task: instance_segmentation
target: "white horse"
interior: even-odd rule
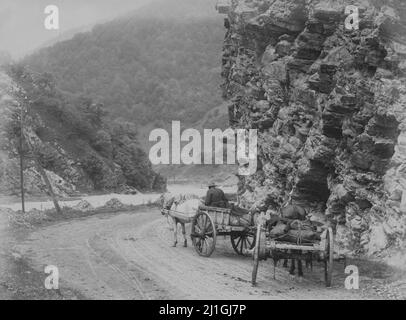
[[[192,194],[178,195],[174,195],[168,192],[161,195],[160,199],[161,199],[162,208],[167,210],[171,210],[187,217],[191,218],[196,215],[198,208],[202,203],[198,196]],[[168,222],[171,220],[174,234],[174,240],[173,247],[176,247],[177,243],[177,227],[178,223],[181,225],[183,238],[184,238],[184,247],[187,247],[186,231],[185,227],[185,223],[190,222],[180,218],[169,215],[164,212],[161,213],[167,216]]]

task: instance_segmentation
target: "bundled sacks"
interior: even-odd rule
[[[273,227],[271,227],[269,234],[271,238],[277,240],[300,244],[301,243],[307,243],[315,241],[320,240],[320,234],[321,233],[317,232],[317,227],[312,225],[310,221],[292,220],[294,221],[280,221]]]
[[[230,208],[231,206],[230,219],[230,225],[233,226],[250,226],[256,223],[256,221],[258,213],[254,212],[250,212],[249,210],[242,208],[239,207],[231,203]]]
[[[303,243],[307,243],[317,241],[321,240],[320,239],[320,233],[319,235],[316,231],[308,230],[293,230],[293,229],[288,231],[288,233],[280,240],[283,241],[290,242],[299,244]]]
[[[282,210],[280,210],[282,218],[293,220],[305,220],[306,218],[306,213],[305,209],[299,206],[293,205],[289,205],[287,206],[280,209]]]
[[[270,237],[273,238],[278,238],[283,236],[288,232],[289,228],[286,224],[282,222],[278,222],[277,225],[270,230]]]
[[[271,239],[298,244],[312,242],[320,240],[320,236],[321,232],[318,232],[317,225],[313,225],[311,221],[306,220],[306,212],[302,207],[291,205],[281,209],[281,216],[271,215],[270,219],[268,223],[269,229],[269,235]]]

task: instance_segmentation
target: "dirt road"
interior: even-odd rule
[[[276,268],[276,279],[273,279],[272,261],[265,261],[260,264],[257,287],[252,287],[250,283],[252,264],[250,257],[241,257],[234,254],[228,239],[219,238],[216,250],[210,258],[204,258],[197,255],[192,246],[171,248],[172,235],[165,220],[156,209],[143,208],[140,212],[113,214],[105,214],[62,222],[37,229],[12,248],[13,254],[26,261],[36,272],[41,281],[46,276],[43,272],[45,265],[55,265],[59,268],[61,293],[66,292],[67,288],[74,292],[79,292],[84,297],[92,299],[283,299],[342,299],[377,298],[375,291],[370,289],[377,280],[361,276],[360,290],[344,290],[344,267],[340,263],[335,266],[334,286],[328,289],[324,287],[322,267],[316,265],[313,271],[305,270],[305,277],[301,279],[290,276],[284,268]]]

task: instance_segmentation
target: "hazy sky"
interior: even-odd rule
[[[57,37],[61,34],[69,30],[85,26],[91,25],[99,21],[108,20],[144,5],[155,0],[0,0],[0,51],[8,51],[13,57],[18,58],[41,46],[43,44]],[[44,26],[44,21],[46,17],[44,10],[47,5],[56,5],[59,9],[59,16],[60,30],[46,30]]]

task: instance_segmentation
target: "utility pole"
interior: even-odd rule
[[[48,189],[48,191],[54,204],[55,209],[58,214],[62,214],[62,211],[60,207],[56,196],[54,192],[51,184],[47,175],[45,171],[42,167],[37,155],[34,155],[35,161],[37,165],[37,168],[41,175]]]
[[[21,193],[21,198],[22,212],[24,215],[25,211],[25,201],[24,180],[24,170],[23,166],[24,164],[23,143],[24,135],[23,130],[24,122],[24,104],[21,104],[20,125],[20,153],[19,151],[20,157],[20,173]]]
[[[35,149],[34,142],[33,144],[29,135],[27,135],[26,138],[26,142],[32,154],[37,168],[41,176],[45,183],[48,190],[50,196],[54,204],[54,206],[58,214],[62,214],[62,211],[59,205],[58,201],[48,177],[40,162],[39,158]]]
[[[20,147],[20,168],[21,190],[22,208],[22,212],[25,213],[24,192],[23,162],[23,153],[24,139],[26,143],[34,158],[35,163],[39,172],[43,179],[54,204],[54,206],[58,214],[63,213],[59,205],[58,201],[48,177],[45,171],[42,167],[37,154],[34,146],[29,135],[25,136],[24,123],[24,114],[25,110],[24,108],[26,101],[26,97],[22,103],[21,110],[21,124]]]

